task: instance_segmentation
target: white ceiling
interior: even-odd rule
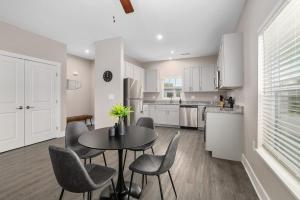
[[[94,54],[93,46],[94,42],[108,38],[120,36],[124,37],[125,47],[125,54],[130,57],[142,62],[161,60],[165,60],[171,57],[175,59],[182,58],[212,55],[217,53],[222,34],[234,31],[246,0],[131,0],[135,10],[134,14],[126,15],[121,6],[119,0],[0,0],[0,20],[30,31],[56,40],[67,44],[68,53],[92,59]],[[160,33],[165,37],[160,41],[156,41],[156,35]],[[84,49],[90,49],[91,53],[87,55]],[[182,56],[181,53],[191,53],[187,56]],[[116,16],[116,23],[113,23],[113,16]],[[171,50],[174,50],[174,55],[169,54]]]

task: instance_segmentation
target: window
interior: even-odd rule
[[[172,78],[170,79],[164,79],[163,86],[163,98],[180,98],[180,96],[182,89],[182,79],[178,78]]]
[[[260,146],[266,150],[293,174],[296,178],[300,179],[300,0],[291,0],[262,32],[259,36],[259,73],[258,96],[259,100],[258,121],[258,130],[260,141]]]

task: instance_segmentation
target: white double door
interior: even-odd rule
[[[6,151],[46,140],[56,137],[57,96],[58,82],[57,74],[58,70],[56,66],[15,58],[3,56],[0,55],[0,152]]]

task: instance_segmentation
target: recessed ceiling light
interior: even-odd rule
[[[172,49],[171,54],[174,54],[174,50],[173,51]]]
[[[87,48],[85,51],[86,54],[89,54],[90,52],[89,48],[88,50]]]
[[[190,55],[190,53],[183,53],[179,55],[185,56]]]
[[[170,57],[167,59],[172,60],[172,58]]]
[[[162,40],[163,39],[163,35],[161,34],[159,34],[156,36],[157,40]]]

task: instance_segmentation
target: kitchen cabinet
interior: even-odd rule
[[[144,86],[145,78],[144,80],[145,74],[144,76],[145,71],[144,69],[140,67],[135,65],[128,62],[125,62],[124,65],[125,65],[124,78],[131,78],[138,81],[142,84],[142,88],[144,88]]]
[[[190,92],[191,90],[191,84],[192,86],[191,79],[191,72],[190,68],[184,68],[184,78],[183,91],[186,92]]]
[[[192,80],[191,91],[194,92],[201,91],[201,67],[192,67],[190,71],[191,71],[191,75],[192,79],[191,82]]]
[[[184,69],[184,92],[197,92],[201,91],[201,67],[189,67]]]
[[[243,40],[242,33],[232,33],[234,34],[229,34],[223,35],[219,51],[218,62],[217,64],[219,73],[220,74],[219,79],[219,88],[222,89],[231,89],[235,88],[242,87],[243,83],[243,49],[242,42]]]
[[[210,92],[217,91],[215,88],[215,82],[214,84],[215,74],[215,66],[213,65],[202,65],[204,66],[196,67],[189,67],[184,69],[184,82],[183,91],[186,92]]]
[[[159,71],[156,69],[149,69],[145,70],[145,88],[144,92],[160,92],[160,80]]]
[[[144,116],[153,118],[155,124],[158,125],[165,126],[163,125],[170,126],[179,126],[179,106],[177,105],[144,105]]]
[[[215,74],[216,66],[214,65],[204,65],[206,66],[202,66],[201,77],[201,91],[206,92],[210,92],[217,91],[217,90],[215,86]]]
[[[237,161],[241,161],[242,153],[243,118],[243,114],[236,114],[216,112],[206,112],[206,138],[205,149],[212,152],[212,156],[218,158]]]
[[[131,63],[125,62],[124,65],[125,65],[125,69],[124,78],[133,78],[133,65]]]

